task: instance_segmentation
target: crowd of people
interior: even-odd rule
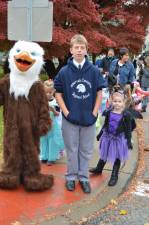
[[[83,35],[78,34],[73,36],[70,42],[70,50],[71,56],[68,60],[66,65],[61,68],[55,78],[44,82],[45,91],[49,102],[49,115],[52,120],[52,128],[46,136],[42,136],[40,140],[40,159],[50,165],[51,165],[64,154],[65,149],[67,157],[67,171],[65,177],[66,181],[65,185],[68,191],[74,191],[78,180],[84,193],[91,193],[91,188],[89,178],[89,172],[96,175],[101,175],[104,167],[107,162],[111,163],[113,167],[111,177],[108,183],[109,187],[117,184],[119,170],[122,162],[125,162],[129,157],[128,151],[133,148],[132,139],[132,131],[136,128],[135,118],[142,118],[142,112],[146,111],[149,93],[149,53],[137,58],[136,66],[132,63],[129,57],[130,53],[128,49],[124,47],[119,50],[118,56],[115,56],[114,49],[109,49],[106,56],[96,61],[95,66],[90,62],[87,56],[88,47],[88,43],[86,39]],[[99,131],[97,138],[99,145],[100,157],[96,166],[89,169],[89,162],[92,156],[93,150],[94,139],[96,135],[96,127]],[[102,125],[99,127],[100,119],[102,120]]]

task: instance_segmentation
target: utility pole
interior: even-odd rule
[[[27,0],[27,22],[28,28],[27,26],[28,33],[27,31],[28,40],[31,41],[32,41],[32,10],[33,4],[32,0]]]

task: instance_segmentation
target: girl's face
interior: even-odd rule
[[[114,93],[112,97],[112,104],[114,108],[114,110],[118,111],[122,111],[123,110],[125,106],[125,102],[124,97],[122,94],[118,93]]]
[[[46,87],[45,90],[48,100],[49,100],[53,97],[54,93],[54,88],[52,88]]]
[[[129,59],[129,54],[128,53],[124,55],[123,54],[122,60],[123,62],[127,62]]]

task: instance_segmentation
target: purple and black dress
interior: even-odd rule
[[[120,161],[126,161],[128,158],[128,150],[127,141],[125,137],[124,133],[116,134],[116,131],[120,121],[122,118],[122,114],[114,113],[115,112],[110,112],[109,124],[108,129],[105,129],[100,139],[100,158],[104,161],[108,161],[112,163],[112,164],[114,163],[116,159],[120,159]]]

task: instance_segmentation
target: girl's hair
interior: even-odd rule
[[[132,92],[132,88],[131,85],[126,85],[124,89],[126,98],[126,108],[128,108],[132,106],[133,104]]]
[[[48,80],[44,81],[44,86],[45,88],[49,88],[54,89],[54,82],[51,80]]]
[[[74,35],[71,39],[70,43],[70,47],[73,47],[74,44],[85,44],[87,50],[88,48],[88,43],[86,39],[83,35],[79,34]]]
[[[125,96],[124,92],[119,90],[120,91],[113,92],[111,95],[112,100],[114,97],[114,96],[118,95],[121,96],[125,101]]]
[[[125,100],[126,95],[125,94],[125,90],[122,89],[119,85],[115,85],[113,88],[113,91],[111,93],[111,97],[112,99],[114,95],[118,94],[121,95]]]

